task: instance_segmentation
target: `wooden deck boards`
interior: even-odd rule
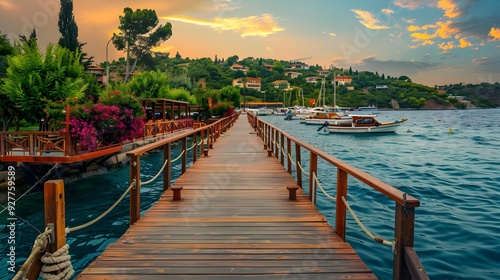
[[[172,201],[171,191],[165,192],[157,203],[117,241],[111,245],[79,275],[77,279],[288,279],[377,279],[349,244],[342,241],[300,189],[297,195],[298,201],[289,201],[286,186],[297,185],[275,157],[268,157],[261,140],[252,131],[243,114],[235,126],[216,142],[208,157],[202,157],[177,180],[174,185],[183,186],[182,201]]]

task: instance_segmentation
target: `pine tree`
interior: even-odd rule
[[[59,31],[61,34],[58,44],[63,47],[67,48],[72,51],[80,50],[80,44],[78,41],[78,28],[74,18],[73,11],[73,0],[61,0],[61,7],[59,15],[59,22],[58,20]]]

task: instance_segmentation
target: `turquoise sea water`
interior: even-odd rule
[[[500,109],[486,110],[444,111],[385,111],[379,116],[380,120],[410,119],[393,135],[354,135],[320,134],[316,132],[317,126],[306,126],[295,121],[284,121],[282,116],[266,116],[261,118],[277,125],[293,135],[365,171],[419,199],[422,205],[416,209],[415,238],[415,248],[431,279],[500,279],[500,165],[499,161],[500,135]],[[130,169],[126,166],[104,175],[96,176],[66,185],[66,224],[71,227],[84,223],[98,216],[118,198],[127,187]],[[88,228],[68,234],[68,239],[75,269],[80,272],[111,243],[118,239],[128,227],[129,207],[127,198],[104,219]],[[372,232],[389,240],[393,235],[394,206],[392,202],[350,177],[349,182],[349,200],[356,214]],[[24,261],[39,230],[43,230],[43,195],[39,191],[28,195],[16,204],[16,214],[25,220],[17,224],[16,237],[16,252],[18,267]],[[348,214],[347,239],[380,279],[392,279],[392,253],[390,248],[370,241]],[[160,181],[141,187],[141,209],[148,209],[158,198],[162,189]],[[320,162],[318,172],[321,185],[334,196],[336,174],[327,164]],[[7,271],[7,242],[8,230],[0,225],[1,254],[0,279],[10,279],[13,275]],[[142,160],[142,179],[154,176],[161,165],[161,155],[152,155]],[[318,207],[333,225],[335,204],[328,200],[322,193],[318,193]],[[307,167],[307,156],[303,155],[303,165]],[[4,212],[0,217],[1,224],[7,217]],[[179,175],[179,166],[175,165],[175,174]]]

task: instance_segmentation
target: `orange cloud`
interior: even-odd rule
[[[437,24],[438,28],[436,32],[437,36],[444,39],[454,37],[452,36],[456,35],[460,33],[460,29],[456,28],[451,27],[452,23],[453,22],[449,21],[447,22],[437,22]]]
[[[382,13],[383,12],[387,14],[392,14],[395,12],[393,10],[389,9],[382,9]]]
[[[359,22],[367,28],[370,29],[389,29],[389,27],[387,26],[381,25],[380,21],[375,18],[370,12],[360,10],[356,10],[352,9],[351,11],[353,11],[357,15],[356,17],[361,20]]]
[[[334,37],[337,36],[336,34],[331,32],[330,34],[329,32],[329,35]]]
[[[488,36],[493,37],[492,41],[496,41],[500,40],[500,28],[498,28],[492,27],[489,33],[488,32]]]
[[[443,42],[439,44],[438,43],[438,47],[444,51],[446,51],[454,48],[453,42]]]
[[[462,15],[462,11],[459,9],[458,4],[454,1],[456,0],[439,0],[437,4],[438,8],[439,8],[445,11],[445,16],[449,18],[454,18]]]
[[[435,34],[421,33],[411,33],[410,36],[420,40],[425,41],[436,38],[436,36]]]
[[[470,43],[470,42],[465,39],[467,38],[462,38],[459,40],[460,46],[460,48],[463,48],[472,47],[472,43]]]
[[[418,26],[414,25],[410,25],[407,29],[407,31],[412,32],[419,31],[422,29]]]
[[[5,8],[7,10],[14,8],[14,4],[12,4],[10,0],[0,0],[0,7]]]
[[[270,14],[264,14],[260,16],[252,16],[239,18],[235,17],[229,18],[223,18],[217,17],[212,20],[204,20],[186,17],[162,17],[162,19],[185,22],[202,26],[206,26],[218,31],[222,31],[231,30],[240,33],[242,37],[253,36],[266,37],[285,29],[278,25]]]

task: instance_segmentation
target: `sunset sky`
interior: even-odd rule
[[[407,75],[415,82],[431,86],[458,83],[500,82],[500,0],[354,0],[350,1],[326,0],[173,0],[142,1],[124,0],[119,1],[105,0],[76,0],[74,4],[74,14],[79,30],[79,40],[87,43],[84,50],[94,57],[97,63],[106,60],[106,44],[117,29],[124,7],[155,9],[161,23],[172,22],[174,35],[157,49],[174,54],[178,52],[184,57],[194,58],[211,57],[225,58],[235,55],[240,57],[271,58],[290,61],[300,61],[312,65],[331,66],[373,71],[393,76]],[[10,39],[17,39],[17,34],[28,34],[35,26],[42,49],[50,42],[57,42],[60,35],[57,26],[60,0],[0,0],[0,33],[8,35]],[[109,44],[110,61],[124,55]]]

